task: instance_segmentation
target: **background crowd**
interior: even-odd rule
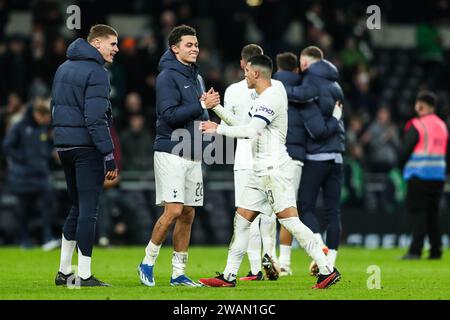
[[[108,23],[118,30],[120,51],[109,70],[112,88],[111,97],[114,115],[115,139],[121,172],[121,183],[107,188],[102,197],[99,225],[99,243],[103,245],[145,243],[151,227],[159,212],[154,206],[153,163],[152,147],[155,128],[155,83],[159,58],[167,47],[165,40],[172,27],[183,23],[194,26],[198,32],[200,43],[199,67],[208,88],[212,86],[223,95],[227,86],[242,79],[243,75],[239,67],[240,49],[250,42],[259,43],[273,59],[277,53],[291,51],[297,54],[307,45],[316,45],[322,48],[326,58],[337,66],[341,76],[340,83],[345,93],[344,110],[347,133],[345,167],[345,185],[342,196],[344,237],[346,233],[346,212],[363,211],[395,215],[403,209],[405,187],[398,164],[403,128],[407,120],[414,116],[414,97],[420,89],[431,89],[439,96],[438,114],[450,125],[450,98],[448,88],[450,73],[450,50],[445,47],[439,27],[450,27],[450,4],[448,0],[427,1],[421,7],[409,6],[406,11],[404,1],[377,1],[382,10],[382,23],[398,23],[414,26],[416,42],[415,48],[376,47],[366,25],[368,1],[306,1],[284,0],[246,1],[168,0],[156,1],[134,0],[117,2],[84,0],[72,1],[40,0],[30,1],[0,0],[0,141],[3,142],[12,125],[23,119],[29,109],[37,109],[49,102],[52,79],[57,67],[66,60],[66,48],[77,37],[85,37],[90,26],[96,23]],[[11,189],[11,166],[4,151],[0,152],[0,244],[19,243],[26,247],[49,241],[51,232],[57,237],[68,208],[60,164],[50,151],[48,158],[52,180],[52,201],[45,200],[46,211],[52,213],[51,219],[28,213],[27,223],[32,237],[25,244],[19,234],[20,224],[16,218],[20,200]],[[229,186],[231,165],[205,165],[205,206],[194,225],[193,243],[228,243],[231,228],[233,191]],[[145,24],[131,36],[121,36],[121,29],[107,20],[118,13],[145,18]],[[12,12],[29,12],[32,17],[32,29],[27,33],[8,33],[7,28]],[[74,2],[81,8],[81,29],[64,33],[67,17],[66,8]],[[302,26],[301,41],[292,35],[296,25]],[[449,208],[445,198],[442,208]],[[46,128],[51,139],[51,130]]]

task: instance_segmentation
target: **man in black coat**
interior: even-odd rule
[[[49,162],[52,155],[52,144],[50,138],[50,110],[48,102],[40,98],[36,98],[32,105],[28,107],[22,119],[11,127],[6,136],[3,142],[3,149],[8,161],[7,189],[18,198],[17,216],[19,225],[19,237],[20,245],[24,248],[30,248],[32,245],[28,226],[31,214],[36,208],[40,213],[42,218],[43,234],[43,241],[45,248],[53,242],[51,231],[52,201],[52,192],[49,180],[50,171],[49,168]]]
[[[105,25],[95,25],[90,30],[87,40],[79,38],[72,42],[67,51],[68,60],[59,67],[54,77],[52,92],[52,125],[54,129],[54,140],[64,171],[72,206],[63,228],[60,268],[55,280],[56,285],[65,285],[73,276],[71,263],[74,249],[78,247],[78,275],[77,282],[82,286],[108,286],[104,283],[91,275],[91,257],[94,243],[99,197],[103,187],[104,179],[112,180],[119,175],[113,155],[114,144],[111,137],[112,115],[111,104],[109,100],[110,85],[107,71],[104,67],[104,63],[112,63],[115,55],[118,51],[118,33],[112,28]]]

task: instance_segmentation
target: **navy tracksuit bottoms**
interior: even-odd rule
[[[326,238],[326,245],[331,249],[337,250],[339,245],[341,229],[340,202],[341,188],[343,180],[343,165],[336,163],[332,160],[328,161],[316,161],[306,160],[303,168],[299,191],[299,216],[303,223],[307,226],[315,233],[322,233],[320,226],[315,214],[316,204],[320,190],[322,189],[324,204]]]
[[[75,240],[79,249],[84,256],[91,256],[93,247],[95,240],[95,232],[99,200],[99,197],[102,191],[105,175],[105,167],[103,155],[96,148],[76,148],[71,150],[58,152],[61,160],[65,175],[69,195],[72,205],[68,216],[63,227],[63,231],[64,237],[68,240]]]

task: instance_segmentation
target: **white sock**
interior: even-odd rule
[[[67,275],[73,272],[72,267],[72,258],[76,245],[76,241],[74,240],[67,240],[62,234],[62,237],[60,262],[60,264],[59,271],[64,274]]]
[[[173,252],[172,259],[172,264],[173,268],[172,277],[174,279],[181,275],[184,275],[188,259],[188,252]]]
[[[289,268],[291,263],[291,246],[285,245],[280,245],[280,256],[279,258],[280,266]]]
[[[156,245],[151,242],[153,241],[149,241],[149,243],[145,250],[146,255],[145,256],[142,263],[152,266],[154,265],[157,258],[158,257],[161,246],[162,245]]]
[[[79,248],[78,250],[78,276],[85,280],[89,278],[91,275],[91,257],[85,256],[83,256]]]
[[[241,263],[244,255],[248,247],[249,239],[250,227],[251,223],[237,213],[236,214],[234,220],[234,233],[229,248],[227,263],[226,267],[224,271],[224,275],[225,279],[230,281],[235,280]]]
[[[333,268],[334,267],[335,267],[337,256],[337,250],[333,249],[329,249],[327,256],[327,257],[329,261]]]
[[[255,218],[255,220],[251,223],[249,233],[249,240],[247,252],[250,265],[251,273],[255,276],[261,269],[261,241],[260,224],[261,214]]]
[[[266,253],[271,256],[274,262],[278,264],[278,261],[276,253],[276,215],[267,216],[260,213],[261,219],[260,228],[264,254]]]
[[[302,223],[298,217],[293,217],[291,218],[279,219],[280,223],[296,238],[300,245],[304,248],[307,253],[318,265],[320,274],[326,275],[331,273],[333,269],[326,256],[323,252],[321,246],[314,235],[311,230]]]
[[[314,235],[321,246],[324,247],[326,246],[324,242],[321,234],[319,233],[314,233]]]

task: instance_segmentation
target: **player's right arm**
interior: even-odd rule
[[[224,99],[224,106],[218,105],[212,109],[215,114],[221,119],[221,125],[236,126],[241,123],[239,117],[232,111],[238,107],[237,103],[238,99],[236,99],[236,90],[233,90],[232,87],[228,87],[225,92]]]

